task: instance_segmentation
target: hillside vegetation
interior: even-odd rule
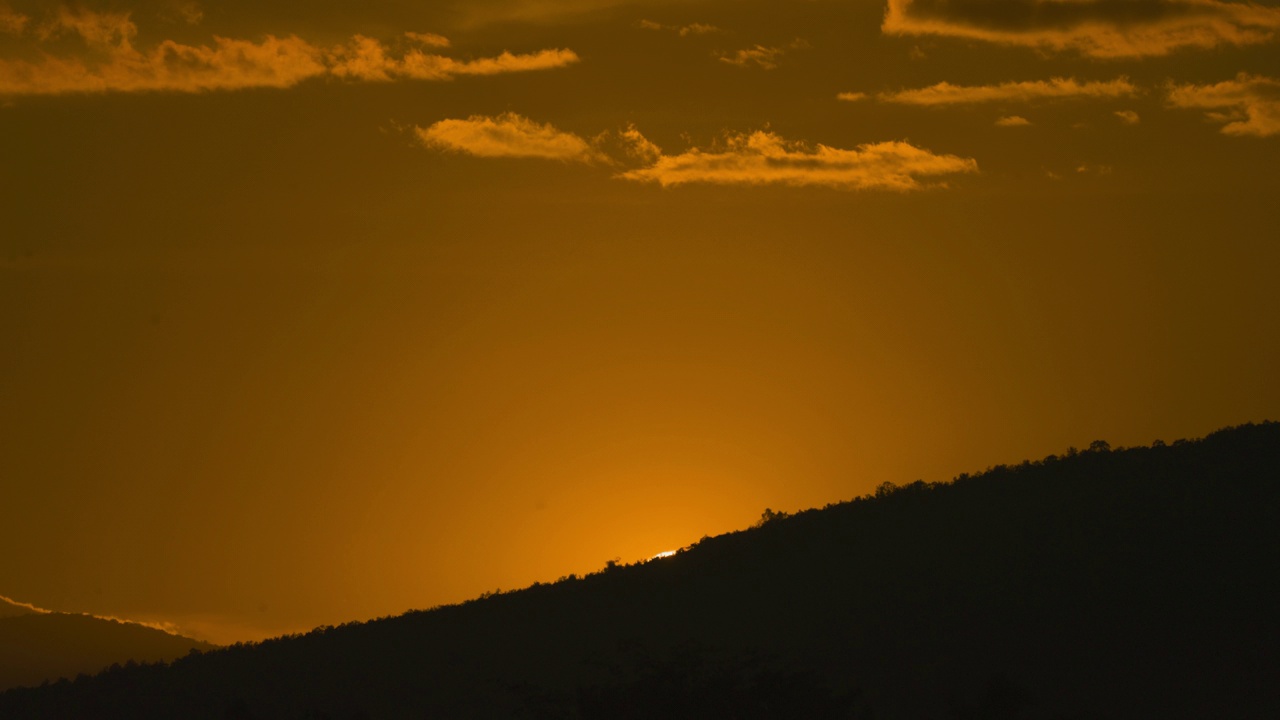
[[[793,515],[768,512],[754,529],[704,539],[674,556],[434,609],[188,656],[169,665],[119,668],[96,677],[0,694],[0,718],[873,718],[1277,718],[1280,710],[1280,423],[1266,423],[1222,430],[1198,441],[1122,450],[1099,443],[1084,451],[958,477],[953,482],[882,486],[871,496]]]

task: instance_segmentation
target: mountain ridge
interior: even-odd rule
[[[13,609],[12,614],[0,614],[0,690],[99,672],[114,664],[170,661],[194,651],[213,650],[213,645],[136,623],[81,614],[44,611],[9,600],[3,605]]]
[[[41,610],[31,605],[13,600],[4,596],[0,596],[0,619],[42,612]]]
[[[964,476],[947,483],[883,484],[875,494],[790,515],[766,511],[757,527],[702,540],[672,557],[626,565],[452,605],[193,655],[164,666],[121,668],[94,678],[0,694],[0,714],[7,718],[148,717],[228,717],[837,718],[1280,717],[1280,625],[1275,618],[1280,589],[1280,423],[1225,428],[1198,441],[1121,450],[1096,442],[1089,449]]]

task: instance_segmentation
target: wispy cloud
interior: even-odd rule
[[[1120,110],[1114,112],[1114,115],[1120,119],[1122,123],[1129,125],[1135,125],[1140,123],[1140,116],[1136,111],[1128,110]]]
[[[1024,117],[1015,115],[1002,117],[995,121],[995,125],[1002,127],[1013,127],[1028,126],[1032,124],[1029,120]]]
[[[723,33],[724,30],[714,25],[702,23],[693,23],[685,25],[669,25],[647,20],[640,20],[638,26],[643,29],[657,31],[666,31],[675,33],[682,37]]]
[[[198,3],[193,0],[173,0],[169,14],[168,15],[190,25],[198,24],[203,21],[204,15],[203,11]]]
[[[806,41],[798,39],[785,46],[769,47],[758,44],[750,48],[742,49],[733,52],[717,54],[722,62],[741,67],[757,67],[767,70],[777,69],[780,58],[792,51],[810,47]]]
[[[986,0],[889,0],[882,30],[889,34],[950,36],[1052,51],[1072,51],[1098,58],[1161,56],[1181,48],[1210,48],[1226,45],[1246,45],[1270,42],[1280,27],[1280,8],[1217,0],[1143,0],[1139,2],[1119,2],[1115,0],[1005,0],[997,3]]]
[[[360,81],[445,80],[467,75],[486,75],[558,68],[579,61],[571,50],[550,49],[528,54],[503,53],[499,56],[462,60],[423,51],[419,46],[443,47],[448,39],[434,34],[410,33],[406,36],[415,46],[396,53],[376,39],[358,35],[346,44],[324,48],[295,36],[279,37],[269,35],[258,41],[215,37],[212,45],[187,45],[168,39],[145,51],[134,46],[137,28],[128,14],[62,10],[43,23],[24,23],[23,33],[40,42],[67,34],[80,37],[86,52],[72,56],[57,56],[42,52],[36,60],[0,59],[0,95],[51,95],[73,93],[163,91],[195,92],[263,87],[286,88],[312,78],[329,77]]]
[[[17,35],[21,34],[29,22],[29,17],[12,10],[9,6],[0,5],[0,34],[4,34]]]
[[[3,610],[4,605],[12,606],[20,611],[39,614],[48,614],[52,612],[46,609],[41,608],[29,603],[20,602],[2,595],[0,595],[0,610]]]
[[[179,636],[183,636],[183,629],[175,623],[164,621],[140,621],[122,618],[115,616],[93,615],[86,613],[80,613],[101,620],[125,624],[141,626],[156,630],[172,635]]]
[[[1204,109],[1210,121],[1223,123],[1221,130],[1224,134],[1266,137],[1280,134],[1280,79],[1241,73],[1235,79],[1209,85],[1171,85],[1168,90],[1168,103],[1174,107]]]
[[[451,46],[451,41],[446,37],[442,35],[434,33],[422,33],[409,31],[404,33],[405,37],[426,46],[443,48]]]
[[[527,23],[549,23],[629,4],[634,4],[634,0],[437,0],[435,1],[452,6],[463,26],[474,27],[500,23],[520,22]]]
[[[485,158],[536,158],[557,160],[567,162],[592,162],[603,159],[601,155],[588,141],[573,133],[562,131],[549,124],[538,123],[512,112],[495,117],[475,116],[464,119],[446,119],[425,127],[415,127],[415,134],[425,146],[436,149],[463,153]]]
[[[428,127],[414,127],[415,136],[428,148],[488,158],[535,158],[633,168],[619,172],[616,178],[660,184],[665,187],[688,184],[821,186],[845,190],[880,189],[907,191],[931,186],[920,178],[978,171],[975,159],[933,153],[905,142],[887,142],[861,145],[852,150],[789,141],[769,131],[729,135],[712,150],[694,149],[668,156],[631,124],[617,132],[606,132],[590,139],[511,113],[495,117],[478,116],[440,121]]]
[[[865,93],[861,92],[841,92],[836,95],[837,99],[838,100],[846,102],[856,102],[868,99],[869,96]]]
[[[1073,78],[1055,78],[1045,81],[1010,82],[995,85],[965,86],[942,82],[927,87],[880,94],[878,98],[883,102],[928,106],[1004,101],[1022,102],[1045,99],[1082,98],[1109,98],[1126,97],[1138,94],[1139,90],[1124,77],[1109,81],[1091,82],[1080,82]]]
[[[662,155],[652,165],[622,173],[620,177],[637,181],[656,182],[667,187],[691,183],[734,185],[759,185],[820,186],[846,190],[872,189],[915,190],[928,186],[919,178],[978,171],[976,160],[950,155],[938,155],[905,142],[889,142],[861,145],[852,150],[788,141],[770,131],[729,136],[722,148],[707,151],[694,149],[675,155]]]
[[[613,164],[624,165],[648,165],[657,161],[662,155],[661,148],[646,138],[633,124],[629,124],[621,130],[602,133],[592,139],[592,145]]]
[[[53,95],[71,93],[159,91],[191,92],[259,87],[288,87],[327,72],[322,52],[297,37],[280,38],[268,37],[260,42],[216,38],[214,46],[189,46],[167,41],[148,53],[139,52],[125,42],[112,49],[105,60],[94,62],[81,58],[45,56],[41,61],[0,60],[0,95]]]
[[[323,56],[327,72],[337,77],[377,82],[403,79],[426,80],[448,80],[458,76],[473,75],[488,75],[560,68],[578,61],[577,55],[570,50],[554,49],[519,55],[506,52],[494,57],[462,60],[412,49],[397,57],[376,39],[357,35],[350,43],[332,49]]]
[[[158,630],[174,635],[181,635],[180,628],[172,622],[146,622],[133,620],[107,615],[100,615],[88,613],[60,613],[31,604],[14,600],[0,594],[0,617],[6,615],[3,611],[5,605],[15,608],[21,613],[43,614],[44,615],[61,614],[80,615],[101,620],[140,626]]]

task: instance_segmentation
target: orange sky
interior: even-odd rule
[[[1115,446],[1174,439],[1280,414],[1280,325],[1275,286],[1280,218],[1280,7],[1213,0],[1139,2],[1120,19],[1115,3],[1045,2],[622,0],[313,3],[90,0],[80,5],[0,0],[0,541],[0,594],[44,608],[169,623],[200,638],[228,642],[425,607],[648,556],[754,522],[765,507],[791,511],[863,495],[883,481],[935,480],[1107,439]]]

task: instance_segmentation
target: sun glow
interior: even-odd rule
[[[674,556],[677,551],[671,550],[660,552],[654,555],[649,559],[653,560],[660,559]]]

